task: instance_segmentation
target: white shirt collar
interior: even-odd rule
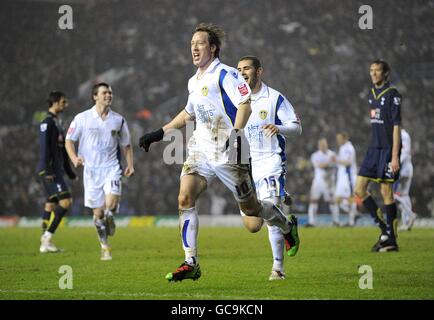
[[[101,118],[96,109],[96,105],[95,105],[91,108],[92,116],[95,118]],[[107,114],[106,119],[110,116],[111,110],[110,106],[108,109],[108,113]]]
[[[253,100],[259,100],[261,98],[267,98],[269,95],[269,90],[267,85],[263,82],[262,81],[260,91],[255,94],[252,93],[251,98]]]
[[[207,73],[212,73],[214,71],[216,66],[220,64],[220,62],[219,58],[215,58],[213,61],[208,67],[202,75],[202,77]],[[199,73],[199,69],[198,67],[196,74],[196,79]]]

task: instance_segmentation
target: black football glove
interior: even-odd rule
[[[159,128],[161,129],[148,133],[147,133],[141,137],[139,141],[139,145],[140,147],[145,149],[146,152],[148,152],[150,147],[151,143],[160,141],[162,140],[164,136],[164,132],[162,128]]]

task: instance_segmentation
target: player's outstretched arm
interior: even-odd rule
[[[139,145],[140,147],[145,149],[148,153],[150,145],[154,142],[162,141],[164,134],[173,129],[179,129],[185,127],[187,121],[193,118],[183,109],[177,116],[168,123],[161,128],[153,132],[147,133],[140,138]]]

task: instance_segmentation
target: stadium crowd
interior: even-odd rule
[[[280,91],[292,102],[303,123],[303,136],[287,142],[288,169],[287,188],[295,197],[296,210],[305,212],[313,173],[308,159],[315,150],[318,138],[326,136],[331,147],[336,150],[335,135],[338,131],[347,131],[356,149],[359,164],[370,140],[370,127],[366,97],[370,88],[369,61],[383,57],[392,67],[392,80],[403,95],[403,124],[412,137],[413,147],[414,178],[411,192],[415,211],[425,216],[434,211],[434,130],[432,124],[434,117],[434,84],[433,1],[383,1],[374,5],[374,30],[361,30],[358,25],[360,1],[285,1],[237,0],[226,6],[215,0],[187,5],[183,1],[153,0],[144,2],[136,0],[120,1],[76,1],[72,3],[74,26],[73,30],[61,30],[58,26],[60,2],[6,0],[0,4],[0,28],[8,32],[0,32],[0,91],[3,115],[0,119],[1,186],[0,214],[39,215],[45,197],[37,180],[36,168],[38,157],[38,112],[46,110],[45,100],[49,91],[56,89],[66,92],[69,98],[69,106],[63,117],[66,128],[75,114],[91,107],[90,88],[94,82],[102,80],[112,84],[115,98],[113,107],[127,118],[134,146],[136,175],[125,180],[121,209],[123,215],[177,214],[177,197],[181,165],[167,165],[161,159],[166,142],[152,145],[149,154],[138,148],[138,139],[146,131],[157,129],[184,107],[187,97],[187,81],[194,71],[190,56],[190,37],[195,25],[203,21],[221,24],[228,34],[220,57],[225,63],[236,66],[239,57],[248,54],[256,55],[262,60],[267,83]],[[200,205],[204,214],[216,200],[226,205],[225,213],[238,213],[230,192],[219,190],[210,192]],[[82,183],[73,182],[74,214],[83,214]]]

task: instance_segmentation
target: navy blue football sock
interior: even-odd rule
[[[46,211],[45,208],[42,214],[42,220],[50,220],[51,215],[51,211]]]
[[[65,214],[66,214],[67,210],[59,205],[58,205],[54,211],[54,218],[50,225],[49,224],[48,230],[50,233],[54,233],[56,230]]]
[[[396,230],[397,220],[397,208],[396,203],[391,203],[393,204],[385,205],[386,216],[387,220],[387,232],[390,238],[393,242],[396,242],[397,234]]]
[[[383,215],[380,208],[379,209],[375,201],[372,197],[373,196],[368,196],[363,202],[363,203],[365,207],[369,212],[374,220],[376,224],[381,230],[382,234],[388,234],[387,229],[386,223],[385,223]]]
[[[42,231],[45,232],[48,226],[50,219],[51,215],[51,211],[46,211],[44,208],[42,215]]]

